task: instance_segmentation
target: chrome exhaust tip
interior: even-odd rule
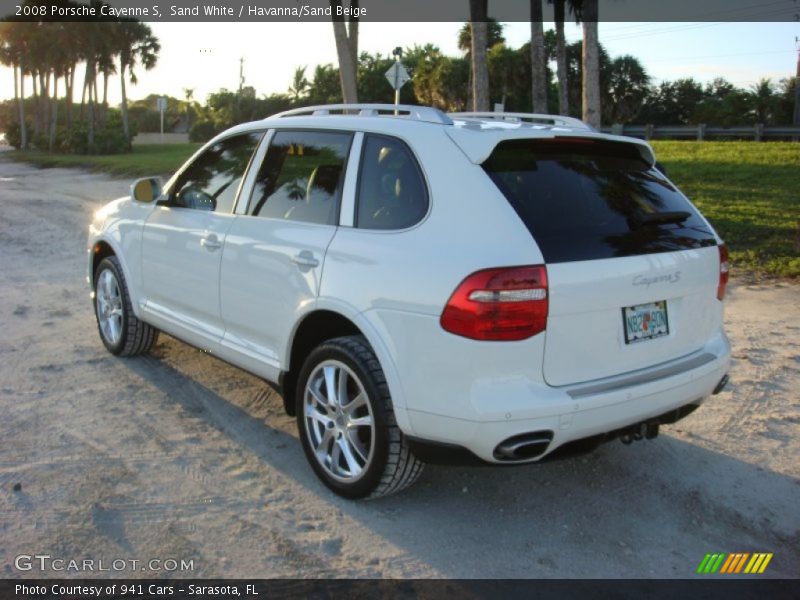
[[[531,459],[542,455],[547,449],[553,437],[552,431],[538,431],[517,435],[509,438],[497,445],[493,453],[494,457],[498,460],[509,461],[517,461]]]

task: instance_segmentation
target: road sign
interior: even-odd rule
[[[398,90],[411,79],[409,74],[403,65],[399,62],[395,62],[387,71],[385,75],[393,89]]]
[[[161,112],[166,111],[167,107],[167,98],[165,97],[158,97],[156,100],[156,110],[157,110]]]

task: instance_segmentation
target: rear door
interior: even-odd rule
[[[280,356],[300,313],[317,298],[326,250],[336,232],[346,164],[352,139],[352,133],[323,131],[277,130],[272,137],[264,159],[258,170],[246,214],[239,215],[229,230],[222,259],[221,276],[221,297],[222,315],[226,329],[222,345],[249,360],[249,369],[274,380],[284,357]]]
[[[721,303],[716,296],[719,273],[718,239],[712,229],[680,192],[661,173],[644,162],[637,148],[625,143],[575,138],[557,138],[550,140],[514,140],[500,143],[483,167],[516,210],[538,244],[547,264],[550,300],[545,346],[544,375],[548,384],[560,386],[621,374],[683,356],[698,349],[721,325]]]

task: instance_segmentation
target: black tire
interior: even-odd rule
[[[136,317],[133,311],[129,292],[123,270],[116,256],[109,256],[101,261],[94,274],[95,290],[93,303],[100,337],[107,350],[115,355],[125,357],[135,356],[148,352],[156,343],[159,331]],[[110,272],[117,284],[121,308],[121,324],[119,339],[112,339],[104,332],[101,322],[98,295],[98,286],[105,271]]]
[[[366,498],[375,498],[392,494],[412,485],[422,472],[423,463],[412,454],[395,420],[390,394],[381,366],[368,342],[361,336],[348,336],[328,340],[313,350],[304,363],[299,374],[295,396],[297,425],[300,439],[309,464],[324,484],[336,493],[349,499]],[[359,379],[367,398],[372,418],[372,454],[356,481],[339,481],[323,467],[314,452],[306,416],[306,386],[318,367],[327,361],[334,361],[344,364]]]

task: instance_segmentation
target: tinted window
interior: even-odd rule
[[[263,133],[258,132],[229,137],[213,145],[197,158],[180,177],[171,195],[171,202],[173,206],[226,213],[232,212],[233,206],[240,183],[253,153]]]
[[[714,236],[694,209],[659,171],[646,164],[633,144],[600,141],[514,140],[500,143],[483,167],[510,202],[534,237],[547,262],[554,263],[674,251],[716,244]]]
[[[351,134],[307,131],[279,131],[274,136],[258,174],[251,201],[250,215],[321,224],[337,225],[339,200],[351,138]]]
[[[397,140],[380,136],[369,135],[365,137],[357,196],[356,226],[360,228],[386,230],[407,228],[419,222],[428,211],[428,198],[425,184],[416,161],[405,144]]]

